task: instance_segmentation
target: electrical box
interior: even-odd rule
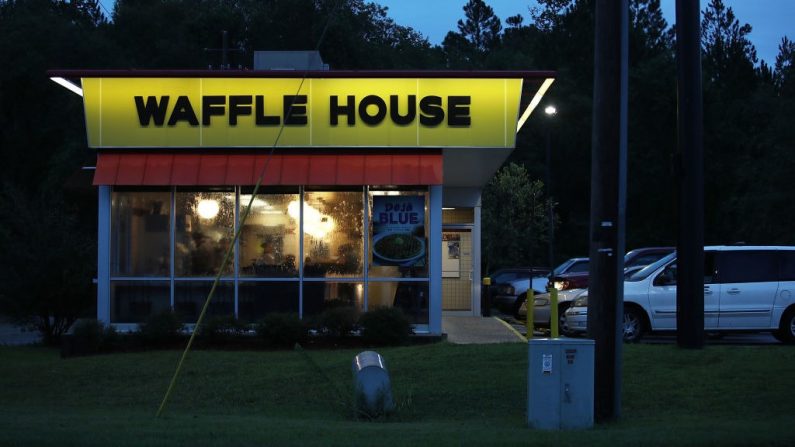
[[[528,404],[527,417],[530,428],[550,430],[567,429],[581,429],[593,427],[594,417],[594,340],[562,338],[550,339],[529,339]]]

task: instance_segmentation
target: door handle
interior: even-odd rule
[[[704,294],[707,295],[711,295],[713,293],[709,287],[704,287]]]
[[[729,290],[728,289],[727,294],[734,295],[740,294],[740,290],[736,288],[733,288]]]

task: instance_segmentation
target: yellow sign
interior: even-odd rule
[[[452,79],[418,78],[364,79],[350,78],[82,78],[89,146],[96,148],[198,148],[329,147],[514,147],[522,79]]]

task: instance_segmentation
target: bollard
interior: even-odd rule
[[[491,277],[483,277],[482,280],[481,307],[482,316],[486,317],[491,316],[491,298],[490,294],[491,284]]]
[[[394,410],[394,404],[392,396],[390,380],[383,357],[375,351],[364,351],[354,357],[352,366],[354,379],[354,408],[356,417],[375,418],[386,414]]]
[[[533,338],[534,326],[534,291],[532,287],[532,277],[530,280],[531,282],[527,292],[526,303],[527,312],[526,315],[526,330],[527,332],[526,339],[529,340]]]
[[[550,326],[551,338],[559,338],[559,326],[558,303],[558,290],[554,287],[549,288],[550,298]]]

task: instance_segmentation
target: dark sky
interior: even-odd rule
[[[736,16],[741,24],[748,23],[754,27],[750,37],[757,50],[758,57],[773,65],[778,51],[778,45],[785,34],[792,41],[795,37],[795,0],[724,0],[725,4],[733,9]],[[448,30],[457,30],[456,21],[464,17],[463,6],[467,0],[377,0],[376,3],[389,7],[389,16],[399,24],[411,27],[428,37],[432,44],[440,44]],[[536,5],[535,0],[485,0],[493,8],[497,16],[504,21],[508,17],[518,14],[523,14],[526,23],[530,22],[529,7]],[[675,0],[662,0],[662,7],[666,19],[671,26],[674,22],[675,10]],[[701,0],[701,10],[708,4],[708,0]]]

